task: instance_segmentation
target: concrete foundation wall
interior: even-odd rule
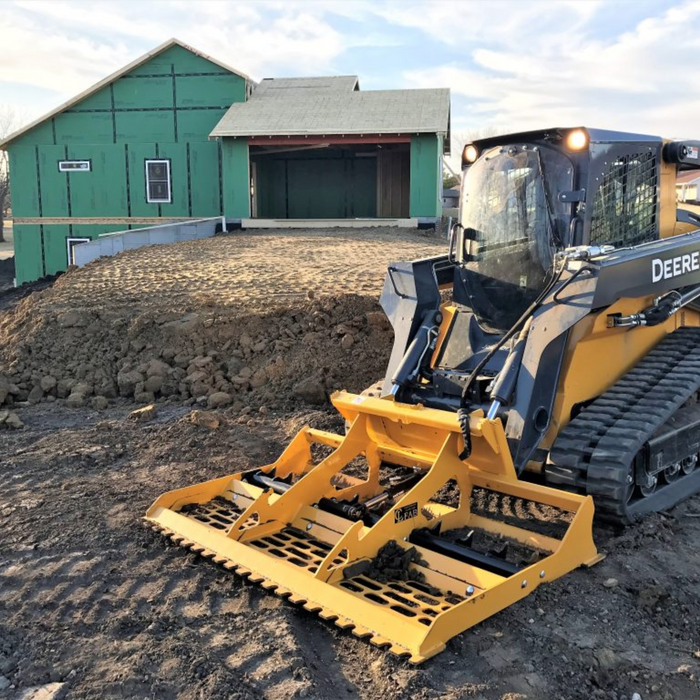
[[[149,245],[168,244],[189,240],[213,237],[217,226],[223,223],[221,216],[197,221],[177,222],[134,230],[106,234],[93,241],[76,245],[73,250],[74,264],[78,266],[82,266],[100,257],[115,255],[123,251]]]

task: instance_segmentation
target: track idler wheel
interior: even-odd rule
[[[677,462],[663,470],[662,475],[663,479],[665,483],[670,484],[678,480],[682,474],[681,462]]]
[[[681,461],[681,469],[683,473],[687,475],[691,473],[696,469],[698,462],[698,454],[686,458]]]

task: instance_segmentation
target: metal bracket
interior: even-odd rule
[[[566,191],[560,192],[558,196],[559,201],[563,203],[574,203],[581,202],[585,201],[586,195],[586,189],[579,189],[581,190]]]
[[[393,273],[395,272],[399,272],[398,268],[389,265],[388,270],[388,275],[397,296],[401,298],[406,299],[410,298],[409,296],[399,291],[394,278]]]

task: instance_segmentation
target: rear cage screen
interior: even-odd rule
[[[657,195],[658,183],[657,157],[654,151],[633,154],[619,155],[611,162],[601,178],[594,198],[590,234],[590,245],[608,244],[617,247],[628,247],[658,239]]]

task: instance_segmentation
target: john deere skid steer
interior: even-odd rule
[[[381,302],[395,330],[395,342],[381,390],[360,395],[338,392],[331,399],[349,426],[344,436],[304,427],[275,463],[166,493],[148,511],[146,519],[173,540],[375,644],[419,662],[441,651],[450,638],[580,565],[591,565],[600,559],[592,538],[593,515],[622,526],[649,512],[667,508],[700,489],[700,402],[700,218],[676,208],[675,182],[678,169],[700,168],[700,142],[670,142],[649,136],[576,128],[530,132],[478,141],[464,148],[460,215],[445,256],[389,265]]]

